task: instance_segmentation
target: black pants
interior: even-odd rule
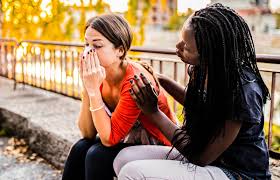
[[[62,180],[112,180],[115,174],[113,168],[113,162],[120,150],[130,145],[121,143],[115,146],[111,147],[107,147],[103,146],[99,138],[94,140],[88,139],[83,139],[79,140],[76,144],[74,144],[70,151],[69,155],[65,164],[64,172],[63,173]]]

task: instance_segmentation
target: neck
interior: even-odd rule
[[[124,61],[119,62],[119,61],[115,64],[113,64],[106,68],[105,69],[106,73],[106,77],[104,81],[110,86],[114,86],[118,85],[122,81],[124,76],[125,76],[126,71],[127,63],[128,62]]]

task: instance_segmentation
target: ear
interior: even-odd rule
[[[119,58],[123,56],[124,54],[124,50],[123,46],[121,46],[117,48],[117,57],[119,57]]]

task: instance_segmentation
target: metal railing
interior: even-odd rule
[[[15,60],[16,62],[15,52],[17,48],[18,44],[16,40],[17,39],[10,38],[6,38],[4,39],[0,39],[0,75],[11,79],[15,79]]]
[[[61,94],[78,99],[80,98],[80,92],[81,82],[78,73],[78,63],[79,57],[83,49],[83,44],[71,43],[64,43],[48,41],[36,41],[26,40],[18,42],[14,39],[0,39],[0,75],[14,80],[15,84],[14,88],[16,88],[17,83],[26,84]],[[155,71],[166,74],[183,85],[186,85],[188,81],[187,71],[187,67],[176,55],[175,50],[171,49],[157,49],[141,47],[132,47],[128,55],[131,59],[145,61],[152,65]],[[261,73],[271,73],[271,79],[266,80],[266,84],[270,89],[271,97],[268,120],[269,121],[268,132],[268,143],[269,149],[271,149],[272,139],[272,126],[275,113],[276,95],[276,88],[277,76],[280,72],[280,69],[268,67],[260,67]],[[280,56],[270,55],[257,55],[257,59],[258,63],[276,65],[280,65]],[[180,107],[173,99],[171,102],[175,112],[179,109],[180,111]],[[280,154],[270,151],[279,158]]]

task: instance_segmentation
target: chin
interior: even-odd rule
[[[191,64],[189,60],[183,57],[180,57],[181,61],[185,62],[183,63]]]
[[[100,66],[104,67],[102,68],[107,68],[112,66],[112,64],[106,63],[108,64],[104,63],[100,63]]]

